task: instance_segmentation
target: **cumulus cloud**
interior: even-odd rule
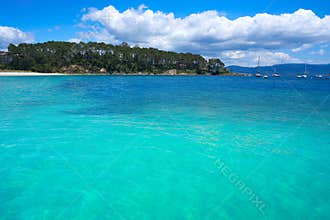
[[[300,52],[301,51],[309,48],[313,46],[312,44],[303,44],[302,46],[295,48],[294,48],[290,51],[297,53],[295,52]]]
[[[73,43],[78,43],[82,42],[82,40],[78,38],[72,38],[67,41]]]
[[[33,42],[33,36],[30,34],[22,31],[16,28],[4,26],[0,26],[0,49],[6,49],[9,44],[11,43],[15,44],[24,43],[29,43]]]
[[[239,50],[235,51],[225,51],[221,53],[221,56],[227,65],[235,65],[252,66],[256,66],[258,62],[258,57],[260,57],[260,65],[266,66],[267,65],[271,65],[281,63],[299,63],[303,62],[300,59],[293,57],[286,53],[282,52],[273,52],[264,50],[260,50],[254,51],[248,50],[246,51]]]
[[[316,55],[324,56],[323,55],[325,54],[325,50],[321,48],[322,49],[320,49],[317,51],[312,51],[311,54]]]
[[[200,53],[206,56],[214,56],[225,50],[231,50],[234,56],[243,56],[236,51],[291,49],[296,52],[308,47],[309,45],[322,44],[330,42],[330,16],[318,17],[313,11],[309,10],[300,9],[292,13],[273,15],[265,13],[242,17],[232,20],[222,15],[216,11],[206,11],[199,13],[192,14],[182,18],[177,17],[172,13],[165,13],[161,11],[155,11],[148,9],[143,5],[137,9],[131,8],[121,12],[117,10],[113,5],[100,10],[96,9],[91,9],[82,17],[82,21],[90,27],[89,31],[83,32],[79,35],[84,39],[103,41],[111,43],[116,43],[124,41],[131,44],[149,47],[155,47],[166,50],[185,51]]]

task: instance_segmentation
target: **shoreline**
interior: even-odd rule
[[[224,74],[216,75],[206,74],[202,75],[189,73],[171,74],[165,73],[161,74],[143,73],[115,73],[111,74],[85,73],[45,73],[33,72],[25,71],[27,72],[21,71],[1,71],[0,69],[0,77],[3,76],[245,76],[242,74]]]
[[[24,72],[16,71],[10,72],[12,71],[8,72],[7,71],[5,72],[0,72],[0,77],[3,76],[59,76],[68,75],[70,74],[54,73],[44,73],[28,72]]]

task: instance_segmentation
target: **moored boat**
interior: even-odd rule
[[[307,78],[307,75],[305,74],[301,74],[303,75],[296,75],[296,78]]]
[[[272,75],[272,77],[280,77],[280,75],[278,72],[277,74],[276,67],[277,66],[273,66],[273,71],[274,71]]]
[[[297,78],[305,78],[306,79],[308,77],[307,72],[307,66],[305,63],[305,69],[304,73],[300,75],[296,75]]]
[[[254,75],[257,77],[261,77],[262,76],[260,72],[260,55],[258,58],[258,59],[257,73]]]

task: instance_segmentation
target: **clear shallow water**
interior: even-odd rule
[[[330,167],[329,163],[330,149],[330,80],[267,79],[227,77],[89,77],[0,77],[0,219],[330,219]],[[256,195],[259,203],[255,202]]]

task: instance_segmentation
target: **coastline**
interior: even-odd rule
[[[110,74],[90,73],[45,73],[33,72],[13,71],[7,71],[1,72],[0,70],[0,77],[3,76],[196,76],[197,74],[171,74],[162,74],[142,73],[117,73]]]
[[[24,72],[16,71],[10,72],[12,71],[8,72],[7,71],[5,72],[0,72],[0,77],[3,76],[59,76],[68,75],[70,74],[54,73],[45,73],[29,72]]]
[[[15,70],[11,71],[3,70],[2,72],[0,69],[0,77],[3,76],[199,76],[199,74],[187,73],[181,73],[175,74],[163,73],[159,74],[149,73],[115,73],[111,74],[97,73],[45,73],[26,71]],[[244,74],[233,73],[229,74],[218,74],[220,75],[204,74],[200,76],[247,76]]]

